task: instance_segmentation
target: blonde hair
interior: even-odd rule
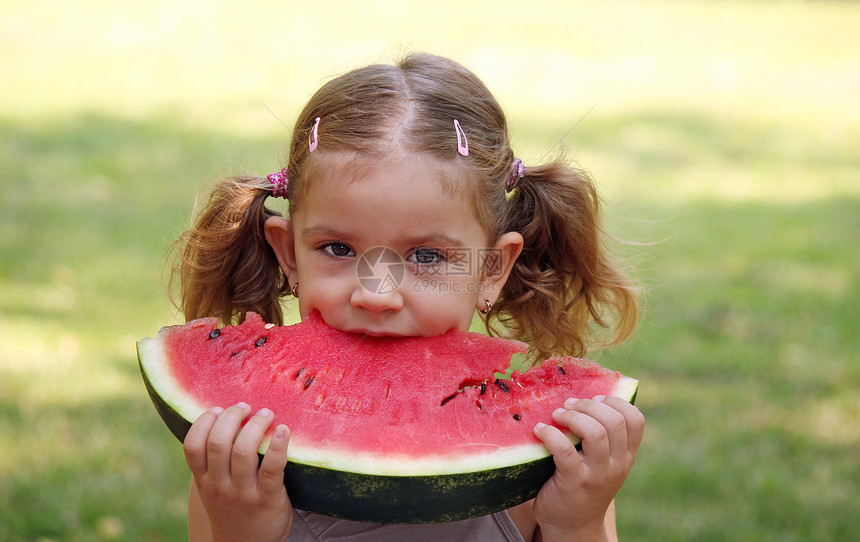
[[[505,187],[513,161],[504,112],[484,84],[471,72],[452,60],[427,54],[411,54],[394,65],[369,65],[326,82],[312,97],[297,118],[292,135],[288,162],[290,211],[300,207],[317,163],[336,153],[374,157],[383,155],[395,144],[406,152],[425,153],[468,173],[465,185],[477,218],[491,240],[510,230],[523,234],[525,245],[499,298],[487,317],[488,331],[496,334],[499,323],[507,334],[530,343],[534,360],[554,354],[583,355],[595,338],[594,325],[610,330],[609,344],[629,337],[637,321],[638,305],[634,286],[606,249],[600,223],[599,200],[589,175],[559,159],[546,164],[527,167],[516,189],[507,198]],[[266,320],[282,324],[280,299],[289,289],[263,234],[263,223],[275,213],[263,205],[272,185],[261,177],[231,177],[216,188],[192,227],[177,239],[179,262],[174,271],[181,281],[181,307],[187,319],[215,315],[226,323],[241,319],[247,311],[259,312]],[[468,136],[469,156],[459,156],[453,123],[456,118]],[[321,119],[318,128],[318,148],[311,155],[307,143],[317,117]]]

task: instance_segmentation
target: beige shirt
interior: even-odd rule
[[[472,519],[438,524],[398,525],[358,522],[338,519],[295,509],[292,531],[286,542],[453,542],[457,541],[480,542],[525,542],[507,512],[503,511],[490,515]]]

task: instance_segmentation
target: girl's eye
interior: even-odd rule
[[[331,255],[337,257],[347,257],[355,254],[350,247],[342,243],[330,243],[322,247],[322,249]]]
[[[422,247],[416,249],[410,256],[410,260],[420,265],[437,265],[444,261],[444,254],[440,251],[436,249]]]

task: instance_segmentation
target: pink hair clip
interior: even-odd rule
[[[512,165],[508,179],[506,182],[506,191],[510,192],[518,185],[519,181],[524,175],[525,167],[521,159],[515,158]]]
[[[278,197],[286,199],[289,199],[289,186],[288,169],[285,167],[279,171],[268,175],[267,178],[272,184],[272,191],[271,195],[274,197]]]
[[[463,156],[469,156],[469,150],[468,141],[465,134],[460,125],[458,119],[454,119],[454,124],[457,137],[458,153]]]
[[[318,129],[321,121],[321,117],[317,117],[313,126],[311,134],[309,134],[309,152],[314,152],[318,146],[319,141],[318,136]]]

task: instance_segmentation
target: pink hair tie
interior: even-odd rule
[[[525,167],[521,159],[515,158],[512,165],[508,179],[506,183],[506,191],[509,192],[516,188],[520,180],[524,175]]]
[[[278,197],[286,199],[289,199],[289,186],[288,169],[285,167],[279,171],[268,175],[267,178],[272,184],[272,191],[271,195],[274,197]]]

